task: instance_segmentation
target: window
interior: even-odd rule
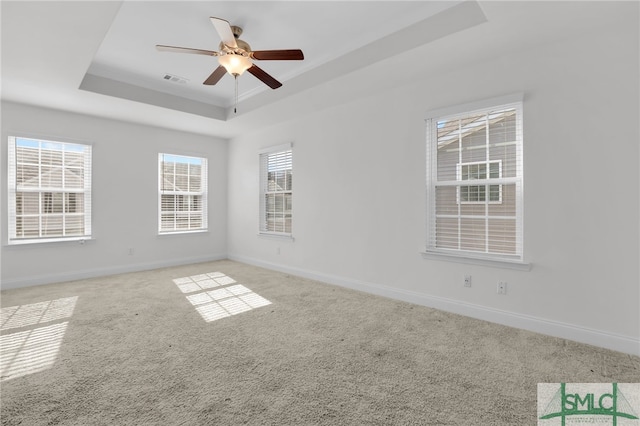
[[[260,232],[290,236],[292,232],[292,154],[291,143],[264,151],[260,155]]]
[[[71,240],[91,239],[91,145],[15,137],[9,137],[8,151],[9,213],[9,244]]]
[[[159,233],[176,233],[207,230],[207,158],[201,158],[159,153]]]
[[[523,180],[522,145],[522,98],[509,97],[510,102],[500,103],[488,102],[479,108],[469,109],[464,113],[434,114],[427,121],[427,185],[428,219],[427,252],[459,256],[523,262],[522,227]]]

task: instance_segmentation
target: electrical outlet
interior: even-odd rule
[[[499,282],[497,286],[497,293],[499,294],[506,295],[507,293],[507,282]]]
[[[471,275],[465,275],[464,278],[464,287],[471,287]]]

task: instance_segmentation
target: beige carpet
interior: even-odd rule
[[[480,425],[536,425],[536,388],[540,382],[640,382],[640,358],[480,321],[228,261],[220,261],[2,292],[1,420],[3,425]]]

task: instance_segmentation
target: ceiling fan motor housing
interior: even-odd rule
[[[239,54],[247,56],[251,51],[250,45],[246,42],[240,39],[236,39],[237,48],[232,48],[225,45],[222,41],[220,44],[220,50],[225,52],[228,54]]]

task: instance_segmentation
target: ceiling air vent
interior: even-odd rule
[[[169,74],[165,74],[163,78],[163,79],[176,83],[184,84],[188,82],[189,80],[185,78]]]

